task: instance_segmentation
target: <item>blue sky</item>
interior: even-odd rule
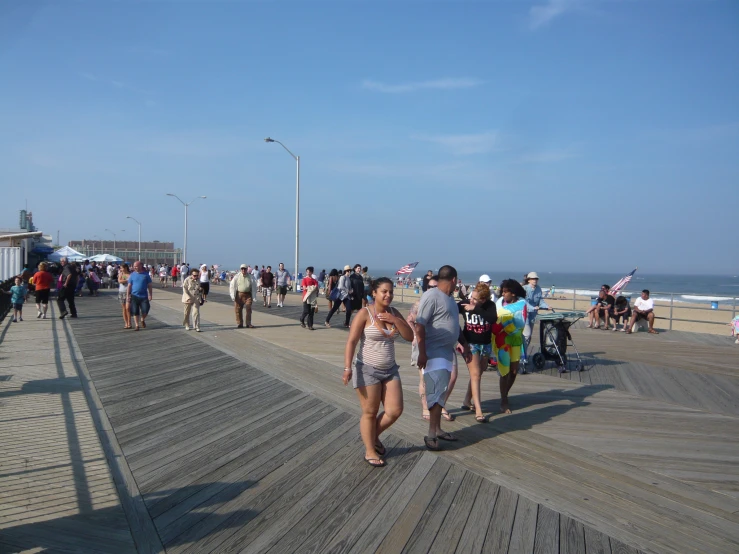
[[[172,192],[185,199],[208,195],[190,207],[189,260],[223,264],[284,262],[293,267],[296,164],[279,145],[263,143],[266,135],[280,140],[301,158],[301,265],[335,266],[358,263],[389,269],[417,260],[426,268],[451,263],[463,268],[489,270],[536,266],[541,271],[627,271],[737,274],[739,262],[735,225],[739,203],[739,1],[618,1],[550,0],[529,1],[263,2],[85,2],[5,0],[0,7],[0,228],[14,225],[26,199],[37,226],[65,242],[126,228],[118,239],[137,237],[129,214],[142,221],[143,240],[183,241],[183,207],[164,193]]]

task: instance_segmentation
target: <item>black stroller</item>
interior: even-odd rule
[[[581,311],[572,311],[568,312],[558,312],[539,316],[540,328],[540,352],[535,353],[532,359],[534,366],[538,369],[543,369],[547,360],[557,362],[560,374],[566,372],[568,367],[567,350],[568,346],[572,346],[577,358],[576,371],[584,371],[584,365],[569,330],[571,326],[586,314]]]

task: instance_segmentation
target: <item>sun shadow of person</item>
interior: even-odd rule
[[[585,385],[581,387],[564,389],[555,389],[511,396],[511,406],[514,410],[512,414],[502,415],[499,411],[499,400],[491,400],[483,402],[482,406],[484,411],[496,414],[490,418],[487,424],[473,424],[453,432],[458,440],[454,442],[448,442],[444,444],[444,450],[456,450],[484,440],[514,431],[527,430],[550,421],[571,411],[579,408],[583,408],[592,404],[585,399],[593,395],[606,390],[614,389],[613,385]]]

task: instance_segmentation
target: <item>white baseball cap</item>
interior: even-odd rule
[[[479,282],[487,283],[491,283],[493,281],[492,280],[489,275],[485,274],[481,275],[478,281]]]

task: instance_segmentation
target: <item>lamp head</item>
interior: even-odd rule
[[[264,141],[268,143],[275,142],[274,139],[272,139],[269,137],[265,138]]]
[[[166,193],[167,196],[175,196],[174,194],[170,193]]]

